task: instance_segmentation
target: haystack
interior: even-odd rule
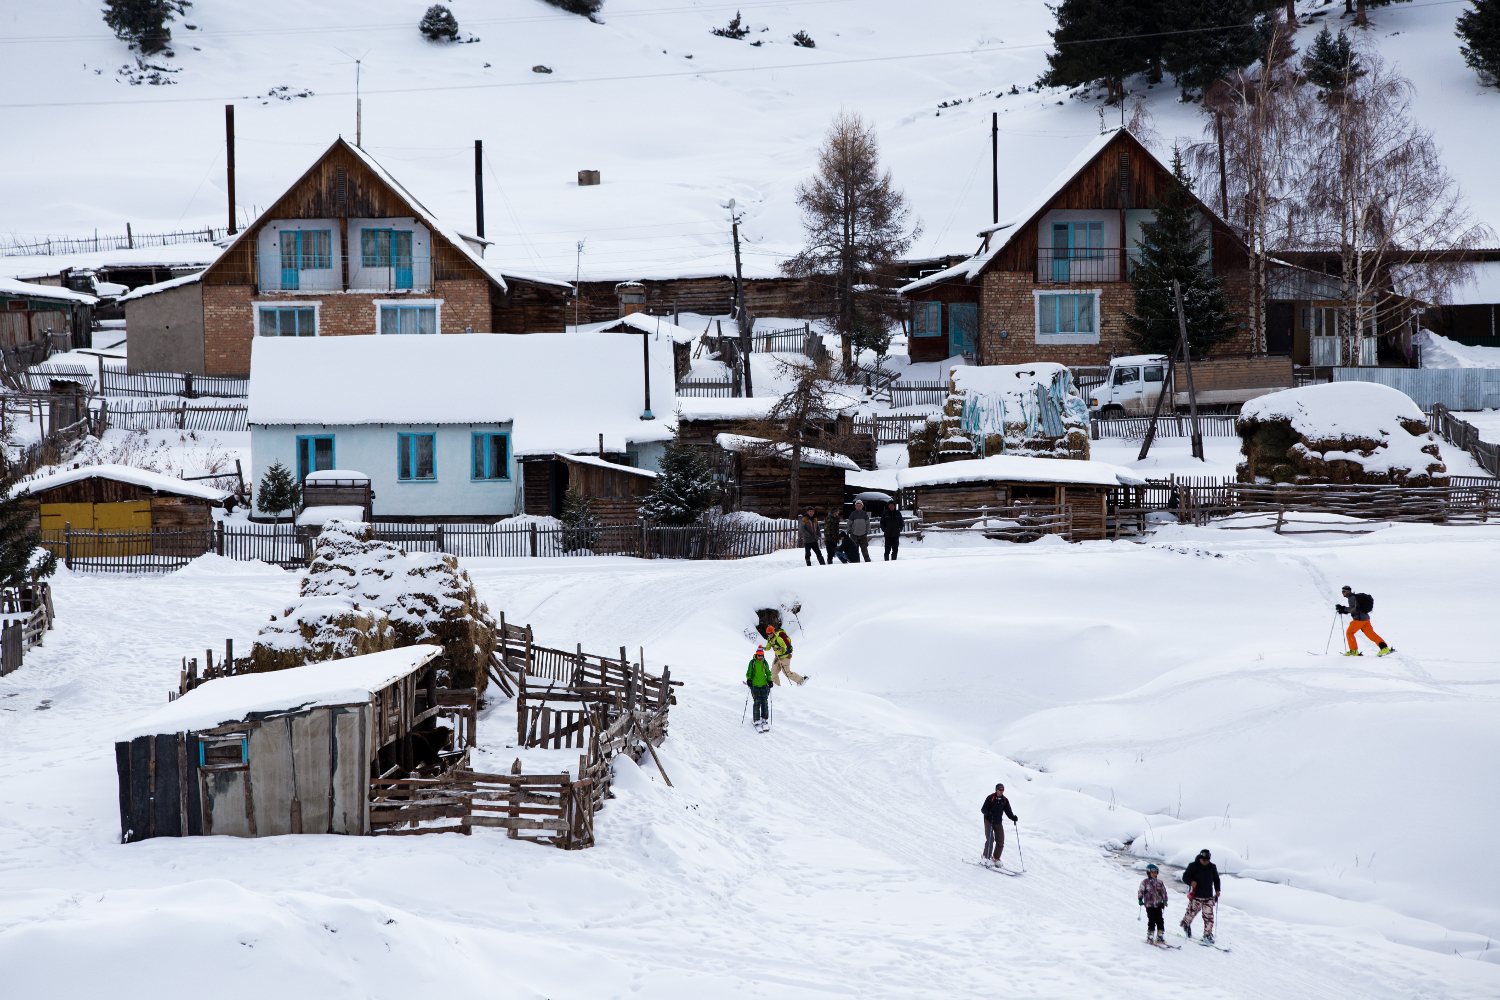
[[[909,448],[909,467],[998,455],[1089,460],[1087,406],[1073,382],[1071,372],[1061,364],[1040,362],[1023,365],[987,366],[954,366],[949,377],[949,390],[939,428],[917,438]]]
[[[308,597],[287,608],[262,629],[251,650],[252,670],[259,672],[287,669],[311,663],[362,655],[394,648],[395,644],[388,616],[377,608],[364,607],[347,596]]]
[[[1447,485],[1447,473],[1436,438],[1429,432],[1425,415],[1407,395],[1391,387],[1367,382],[1341,382],[1277,391],[1246,403],[1236,424],[1244,458],[1237,468],[1239,482],[1333,483],[1342,484],[1394,484],[1410,486]]]

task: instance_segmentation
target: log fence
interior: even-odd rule
[[[1493,475],[1500,476],[1500,444],[1481,441],[1480,432],[1473,424],[1457,418],[1444,404],[1435,404],[1429,417],[1429,425],[1432,432],[1452,444],[1470,453],[1481,467]]]
[[[946,533],[975,533],[990,539],[1018,542],[1031,542],[1049,534],[1056,534],[1071,541],[1073,529],[1073,505],[1013,504],[1005,506],[969,508],[946,508],[918,520],[911,533],[920,540],[927,532]]]
[[[943,406],[948,394],[948,386],[946,382],[937,381],[925,382],[894,382],[890,384],[890,402],[893,409],[922,405],[933,406]]]
[[[0,677],[8,674],[21,667],[26,650],[43,645],[45,633],[53,627],[55,615],[50,584],[44,581],[36,581],[28,585],[0,589]]]

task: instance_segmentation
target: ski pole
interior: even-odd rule
[[[1341,624],[1342,615],[1336,611],[1334,620],[1330,626],[1330,631],[1327,642],[1325,644],[1325,655],[1327,655],[1331,646],[1331,640],[1333,633],[1335,624]]]
[[[1013,819],[1013,828],[1015,833],[1017,850],[1022,867],[1022,872],[1026,871],[1024,863],[1024,853],[1021,846],[1019,837],[1018,824]]]
[[[741,724],[743,724],[748,707],[750,696],[747,692],[747,696],[745,704],[742,710],[742,717]]]

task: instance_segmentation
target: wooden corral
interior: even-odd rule
[[[995,511],[993,516],[1003,517],[1002,509],[1012,511],[1041,507],[1069,508],[1071,524],[1070,541],[1107,538],[1105,525],[1110,487],[1064,483],[1010,482],[990,480],[986,481],[916,487],[910,491],[911,501],[918,508],[922,524],[935,524],[975,517],[980,510]]]

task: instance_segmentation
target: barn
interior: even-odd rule
[[[213,526],[212,508],[221,506],[232,494],[202,482],[189,482],[146,470],[120,465],[98,465],[81,467],[21,482],[14,493],[31,513],[30,526],[43,532],[43,543],[63,557],[63,531],[132,534],[130,553],[139,555],[150,538],[140,537],[165,532],[197,531],[202,533],[184,554],[191,556],[207,551]],[[172,535],[173,553],[193,536]]]
[[[154,838],[208,835],[259,837],[304,833],[371,834],[370,782],[391,767],[410,768],[415,744],[424,731],[436,731],[438,708],[434,663],[444,651],[438,645],[417,645],[283,670],[223,677],[202,684],[119,733],[116,747],[122,843]]]
[[[637,522],[641,501],[652,491],[657,473],[647,469],[640,469],[601,457],[557,453],[530,455],[521,458],[525,514],[557,517],[561,515],[565,493],[571,490],[591,499],[593,512],[602,524],[624,524]]]

